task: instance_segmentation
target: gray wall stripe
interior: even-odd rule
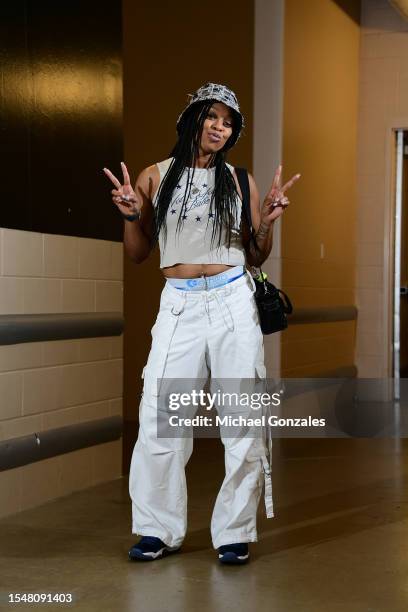
[[[27,436],[14,438],[0,442],[0,471],[4,471],[65,453],[118,439],[122,436],[123,422],[122,416],[113,416],[106,418],[72,425],[31,434]]]
[[[39,341],[83,338],[121,335],[124,327],[123,315],[119,312],[107,312],[103,313],[33,314],[13,315],[0,315],[0,345],[5,345]]]
[[[316,308],[312,307],[294,308],[293,314],[288,316],[289,325],[295,324],[312,323],[319,323],[340,321],[349,320],[355,320],[357,317],[357,306],[324,306]]]

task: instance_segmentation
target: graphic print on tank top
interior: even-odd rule
[[[196,173],[191,185],[189,197],[183,210],[183,220],[190,219],[198,223],[206,222],[214,217],[214,213],[210,211],[210,204],[212,195],[214,191],[214,187],[208,185],[208,177],[204,174]],[[180,214],[182,207],[186,189],[186,183],[182,184],[179,183],[176,187],[176,192],[172,200],[168,213],[169,215]]]

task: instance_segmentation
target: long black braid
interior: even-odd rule
[[[176,143],[169,156],[173,159],[162,181],[157,194],[155,209],[155,224],[153,240],[153,246],[158,240],[160,231],[163,227],[164,245],[167,240],[167,230],[166,217],[173,194],[186,167],[187,169],[187,180],[183,201],[176,228],[176,233],[180,232],[184,222],[183,217],[194,177],[196,160],[198,156],[204,122],[215,99],[193,104],[186,115],[183,124],[183,129]],[[210,204],[210,213],[214,214],[211,241],[212,248],[218,228],[218,248],[220,248],[223,234],[223,227],[227,229],[228,249],[231,243],[231,231],[235,224],[236,203],[237,191],[233,176],[226,164],[226,149],[228,145],[228,140],[222,149],[210,157],[209,166],[215,166],[215,185]]]

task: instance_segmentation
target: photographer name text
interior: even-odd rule
[[[198,415],[190,418],[176,415],[169,416],[169,425],[173,427],[211,427],[214,425],[224,427],[265,427],[267,424],[272,427],[325,427],[326,423],[324,418],[315,418],[311,416],[304,418],[283,418],[276,415],[253,417],[247,417],[242,415],[234,416],[229,415],[222,417],[218,415],[214,417]]]

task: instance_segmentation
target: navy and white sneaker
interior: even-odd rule
[[[129,551],[129,560],[135,560],[152,561],[176,552],[180,550],[180,547],[168,547],[163,541],[157,537],[151,536],[143,536]]]
[[[224,545],[218,548],[218,557],[220,562],[226,564],[244,564],[248,562],[249,558],[248,543],[237,543],[235,544]]]

